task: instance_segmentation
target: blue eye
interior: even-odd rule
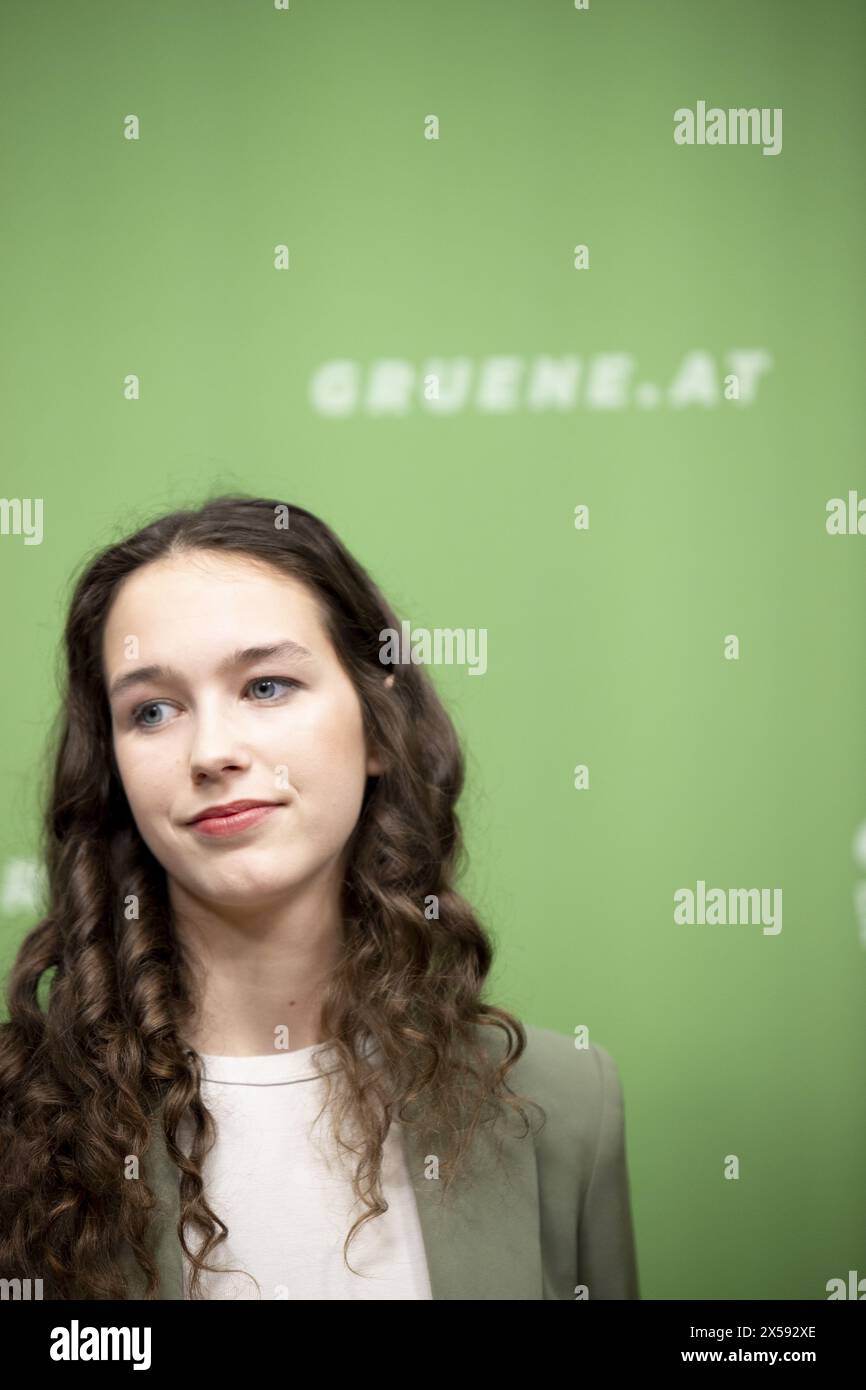
[[[280,678],[257,678],[249,684],[253,686],[260,685],[267,685],[272,686],[281,684],[290,687],[299,687],[299,682],[292,680]],[[254,701],[257,702],[274,702],[272,701]]]
[[[131,719],[134,726],[144,729],[154,729],[160,727],[165,721],[161,720],[155,723],[144,720],[143,716],[147,712],[169,703],[165,701],[149,701],[135,708],[132,714]],[[300,688],[300,682],[289,678],[256,678],[247,684],[246,690],[256,686],[283,686],[288,689]],[[252,703],[279,703],[279,698],[272,699],[254,699]]]
[[[158,701],[155,702],[149,702],[135,710],[132,717],[132,723],[141,727],[159,727],[159,724],[151,724],[143,720],[142,716],[146,712],[166,702]]]

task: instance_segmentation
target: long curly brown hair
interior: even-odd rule
[[[193,1006],[195,980],[173,929],[165,872],[146,846],[134,822],[115,762],[101,654],[105,622],[118,587],[137,567],[202,549],[256,558],[307,585],[317,599],[329,637],[360,698],[367,732],[385,756],[383,774],[368,778],[343,885],[344,949],[322,997],[322,1024],[346,1083],[332,1109],[333,1134],[358,1157],[352,1189],[367,1211],[351,1226],[342,1254],[362,1224],[387,1210],[381,1187],[383,1147],[393,1118],[445,1141],[443,1197],[460,1170],[476,1129],[507,1105],[529,1119],[506,1077],[527,1046],[520,1020],[479,998],[493,959],[490,940],[454,882],[465,854],[456,805],[464,780],[464,761],[455,731],[425,670],[415,663],[396,667],[393,688],[384,690],[380,634],[400,622],[364,569],[323,521],[306,510],[274,500],[231,494],[161,517],[91,559],[76,582],[65,627],[65,687],[48,753],[42,845],[48,911],[22,942],[6,986],[8,1020],[0,1025],[0,1277],[43,1278],[55,1298],[124,1299],[130,1289],[118,1256],[124,1242],[146,1277],[145,1298],[159,1297],[159,1269],[147,1241],[157,1199],[145,1180],[125,1181],[127,1156],[145,1154],[157,1124],[179,1175],[180,1215],[177,1234],[191,1267],[189,1298],[201,1297],[200,1277],[210,1253],[229,1233],[206,1199],[201,1166],[215,1139],[215,1123],[201,1096],[201,1057],[182,1040]],[[195,1128],[189,1153],[177,1144],[178,1125],[186,1117]],[[486,1046],[491,1028],[505,1032],[505,1056]],[[137,920],[123,912],[130,893],[142,905]],[[347,1115],[361,1149],[341,1137]],[[191,1226],[203,1235],[197,1252],[186,1243]],[[438,898],[438,916],[426,914],[431,894]],[[381,1055],[374,1067],[367,1054],[371,1040]]]

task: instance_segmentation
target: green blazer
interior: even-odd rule
[[[539,1133],[522,1135],[522,1122],[516,1113],[497,1120],[497,1135],[504,1135],[501,1160],[497,1160],[489,1127],[478,1128],[463,1176],[457,1175],[443,1205],[438,1180],[425,1177],[425,1151],[410,1129],[401,1127],[408,1171],[415,1191],[433,1300],[640,1299],[639,1280],[628,1181],[622,1087],[616,1065],[604,1048],[575,1049],[573,1038],[526,1024],[527,1050],[506,1077],[511,1089],[540,1103],[548,1117]],[[159,1199],[160,1208],[149,1237],[161,1272],[161,1300],[183,1299],[183,1254],[178,1235],[180,1174],[168,1157],[159,1123],[140,1169]],[[130,1299],[143,1299],[145,1277],[127,1246],[120,1257],[130,1281]],[[485,1043],[503,1054],[505,1041],[502,1030],[478,1026]],[[536,1130],[540,1119],[531,1107],[527,1112]]]

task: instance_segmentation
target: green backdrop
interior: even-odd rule
[[[0,964],[5,972],[38,911],[34,888],[40,757],[57,698],[55,655],[73,577],[89,554],[165,509],[234,488],[309,507],[331,523],[413,626],[487,629],[487,673],[431,668],[468,749],[468,784],[462,807],[471,863],[463,885],[499,946],[489,999],[563,1034],[585,1025],[621,1068],[643,1297],[825,1299],[828,1279],[866,1273],[866,975],[865,535],[827,533],[827,501],[864,495],[863,61],[866,12],[858,3],[754,0],[593,3],[499,0],[267,2],[4,3],[2,20],[3,448]],[[782,150],[767,158],[759,144],[676,144],[674,112],[698,105],[784,112]],[[698,885],[783,890],[783,928],[674,922],[674,893]],[[28,544],[13,499],[42,499],[40,543]],[[725,1179],[728,1154],[739,1156],[740,1178]]]

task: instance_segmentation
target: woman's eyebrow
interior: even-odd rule
[[[295,659],[302,662],[314,659],[310,650],[296,642],[289,640],[272,645],[254,646],[238,650],[221,661],[216,672],[221,675],[243,666],[276,657]],[[158,665],[137,668],[117,677],[110,686],[109,699],[114,700],[132,686],[160,680],[181,680],[179,674],[171,667]]]

